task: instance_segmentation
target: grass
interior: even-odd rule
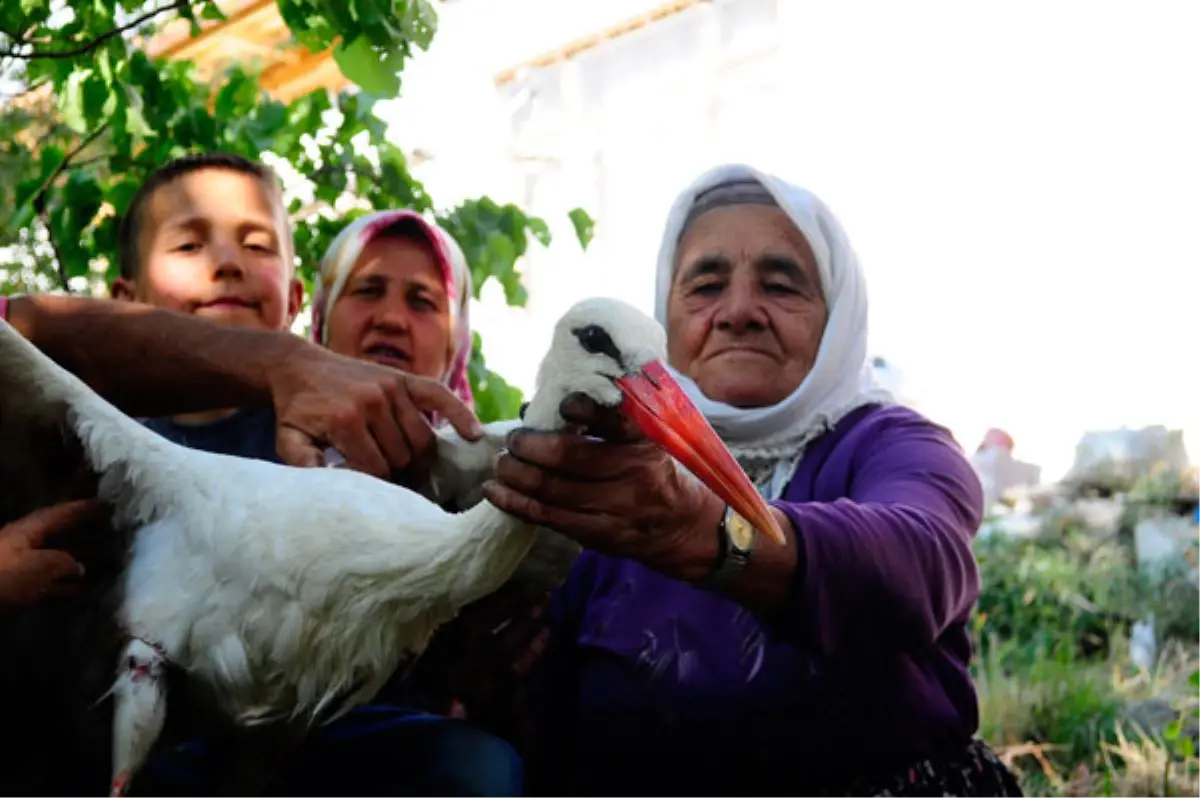
[[[1051,523],[1034,539],[984,538],[975,545],[984,586],[975,622],[976,658],[973,668],[980,699],[981,735],[1015,771],[1027,796],[1125,795],[1158,796],[1200,795],[1200,764],[1191,735],[1169,726],[1185,709],[1191,713],[1198,704],[1196,674],[1200,666],[1200,594],[1184,569],[1151,583],[1136,573],[1128,534],[1098,535],[1076,525]],[[1132,622],[1154,613],[1160,653],[1151,672],[1132,665],[1128,640]]]
[[[1138,672],[1129,665],[1123,640],[1116,638],[1111,657],[1101,661],[1049,657],[1017,668],[1006,667],[1004,645],[991,645],[975,667],[981,714],[980,735],[990,743],[1018,776],[1027,795],[1058,796],[1097,795],[1129,795],[1152,796],[1200,794],[1200,762],[1195,755],[1180,757],[1161,733],[1144,727],[1130,710],[1142,703],[1167,696],[1178,701],[1195,692],[1188,684],[1189,675],[1200,666],[1197,650],[1177,643],[1164,652],[1154,672]]]

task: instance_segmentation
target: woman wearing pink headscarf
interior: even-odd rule
[[[461,248],[446,231],[412,210],[381,211],[354,220],[335,238],[322,260],[314,299],[313,340],[339,353],[445,382],[469,407],[474,405],[467,375],[472,338],[469,320],[469,303],[472,293],[471,275]]]
[[[461,248],[445,230],[412,210],[379,211],[356,219],[338,234],[322,259],[314,297],[312,334],[315,341],[338,353],[358,359],[368,360],[419,376],[441,380],[470,408],[474,405],[466,369],[473,344],[468,312],[472,289],[470,271]],[[405,441],[394,441],[394,450],[411,452],[412,460],[392,477],[410,487],[424,481],[436,452],[433,434],[427,425],[409,423],[404,427]]]

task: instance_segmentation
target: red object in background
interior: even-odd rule
[[[992,428],[987,431],[981,444],[979,450],[991,448],[1002,448],[1011,453],[1015,445],[1012,437],[1007,433],[1002,430],[996,428]]]

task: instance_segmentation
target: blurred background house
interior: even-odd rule
[[[1197,451],[1194,379],[1176,350],[1194,339],[1192,300],[1200,286],[1191,220],[1200,215],[1198,125],[1185,97],[1200,63],[1177,8],[1155,3],[1134,16],[1114,8],[1020,3],[996,10],[937,0],[910,5],[788,0],[612,0],[601,4],[547,0],[452,0],[442,3],[435,45],[404,70],[402,98],[379,109],[409,154],[414,172],[443,204],[485,192],[546,217],[560,243],[526,258],[529,305],[517,310],[486,294],[476,314],[491,365],[522,388],[531,388],[540,344],[564,305],[588,294],[616,295],[649,310],[659,230],[676,191],[700,170],[720,160],[748,160],[783,172],[817,191],[842,218],[871,281],[873,346],[907,400],[951,428],[967,448],[998,424],[1022,442],[1023,455],[1053,481],[1069,471],[1076,442],[1085,430],[1161,424],[1180,429]],[[268,63],[263,85],[285,99],[316,86],[342,86],[329,57],[288,51],[273,2],[228,0],[229,20],[191,41],[165,33],[150,46],[210,69],[233,57]],[[565,211],[579,205],[596,218],[596,238],[585,255],[574,246]]]

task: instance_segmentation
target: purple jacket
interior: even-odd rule
[[[551,608],[555,634],[534,689],[544,738],[552,743],[547,763],[536,762],[547,790],[597,794],[830,794],[857,777],[897,772],[922,758],[967,744],[978,727],[977,697],[967,669],[971,651],[967,621],[980,587],[970,543],[982,517],[982,490],[975,473],[950,434],[909,409],[870,407],[855,411],[809,449],[779,505],[799,529],[800,561],[788,606],[774,618],[759,617],[731,600],[671,579],[634,563],[585,552]]]

